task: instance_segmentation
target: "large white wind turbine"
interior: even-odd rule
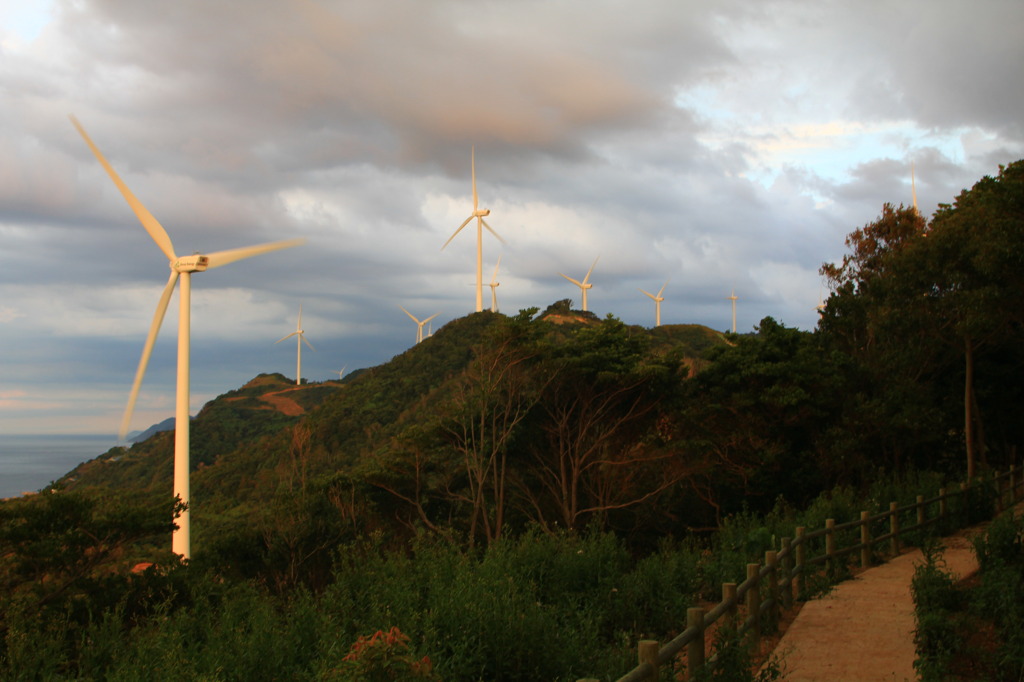
[[[398,306],[416,323],[417,327],[416,344],[422,342],[423,338],[423,326],[440,314],[439,312],[421,321],[414,316],[401,306]]]
[[[296,385],[301,385],[301,351],[302,343],[305,342],[315,353],[315,349],[309,341],[305,338],[301,320],[302,316],[302,306],[300,305],[296,331],[280,339],[274,343],[279,343],[293,336],[297,337],[297,358]]]
[[[562,276],[579,287],[581,291],[582,305],[582,311],[587,311],[587,291],[593,287],[588,281],[599,257],[597,257],[591,267],[582,281],[574,279],[562,273],[558,273]]]
[[[728,298],[732,304],[732,333],[736,333],[736,302],[738,298],[735,294],[734,288],[731,294]]]
[[[73,115],[71,121],[122,194],[148,233],[169,260],[171,273],[158,302],[138,366],[119,434],[122,441],[125,438],[142,381],[153,347],[175,286],[180,279],[176,410],[175,414],[174,493],[186,507],[177,520],[177,527],[172,536],[172,551],[186,559],[190,557],[189,479],[190,315],[191,274],[226,265],[235,261],[303,243],[305,239],[295,239],[206,254],[196,254],[180,257],[176,255],[170,238],[165,230],[123,182]]]
[[[660,326],[660,308],[661,304],[664,300],[663,293],[668,283],[668,279],[656,296],[642,289],[639,290],[655,302],[656,312],[656,322],[655,326]]]
[[[471,148],[471,164],[473,211],[445,243],[441,248],[443,250],[468,223],[475,218],[477,222],[477,250],[476,273],[476,312],[482,311],[482,290],[483,285],[482,274],[482,231],[485,226],[500,242],[504,243],[503,239],[484,221],[484,217],[489,215],[490,209],[478,209],[478,199],[475,176],[475,148]]]
[[[491,289],[492,299],[491,311],[497,313],[498,309],[496,295],[496,288],[501,285],[496,279],[500,265],[501,256],[499,256],[491,281],[488,285]]]

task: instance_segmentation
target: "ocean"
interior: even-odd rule
[[[0,499],[19,495],[27,491],[36,491],[67,473],[81,463],[101,455],[117,444],[116,436],[110,435],[0,435]]]

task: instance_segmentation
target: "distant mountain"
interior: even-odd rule
[[[169,431],[173,430],[175,426],[175,417],[170,417],[154,425],[143,431],[134,431],[128,434],[127,440],[132,443],[137,443],[147,440],[158,432]]]

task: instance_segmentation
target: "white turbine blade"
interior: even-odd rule
[[[299,314],[298,312],[297,330],[301,330],[302,309],[302,305],[300,302]]]
[[[299,334],[299,338],[304,342],[305,342],[308,347],[315,352],[315,348],[313,346],[306,338],[303,334]]]
[[[657,301],[657,297],[643,289],[639,289],[640,291],[653,300]]]
[[[483,218],[480,218],[481,222],[487,229],[494,236],[503,244],[507,242],[494,230],[489,225]]]
[[[125,412],[119,432],[119,439],[124,440],[128,431],[135,404],[154,344],[166,312],[172,294],[179,275],[178,271],[172,271],[169,279],[158,302],[136,373]]]
[[[491,284],[493,285],[495,283],[497,275],[499,270],[501,258],[501,256],[499,255],[494,272],[492,276]]]
[[[236,261],[269,252],[300,245],[305,243],[305,238],[294,239],[268,243],[247,247],[216,252],[208,254],[208,268],[214,268],[229,264]]]
[[[579,281],[561,273],[558,273],[564,278],[578,286],[582,287],[582,283]]]
[[[420,324],[421,324],[419,320],[400,305],[398,307],[404,311],[415,323]]]
[[[440,249],[443,250],[467,224],[471,221],[474,216],[471,215],[462,223]]]
[[[588,271],[583,281],[585,283],[587,282],[599,258],[600,257],[596,258],[595,259],[595,260],[591,267]]]
[[[437,317],[440,313],[435,313],[435,314],[429,317],[422,321],[421,325],[425,324],[429,322],[433,319]]]
[[[172,243],[166,231],[124,183],[88,135],[75,117],[71,116],[71,121],[122,194],[148,233],[168,259],[172,261],[176,259]]]
[[[666,280],[666,282],[660,290],[659,290],[658,295],[659,299],[661,297],[670,280]]]
[[[275,342],[276,343],[274,344],[279,343],[292,337],[293,336],[295,336],[300,333],[296,331],[291,333]]]

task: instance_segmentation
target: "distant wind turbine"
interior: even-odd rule
[[[732,303],[732,333],[736,333],[736,302],[738,298],[735,294],[734,288],[729,298]]]
[[[559,273],[562,277],[575,284],[580,288],[582,301],[582,311],[587,311],[587,291],[593,287],[588,281],[599,257],[597,257],[591,267],[582,281],[574,279],[562,273]]]
[[[442,251],[468,223],[475,218],[477,222],[477,250],[476,273],[476,312],[482,311],[482,293],[483,289],[482,270],[482,231],[484,226],[503,244],[504,240],[482,219],[490,214],[490,209],[479,209],[475,175],[475,146],[471,151],[471,164],[473,211],[445,243],[441,248]]]
[[[345,370],[347,367],[347,365],[342,367],[342,369],[338,370],[339,378],[340,382],[343,378]]]
[[[491,289],[492,299],[491,311],[496,313],[498,312],[498,308],[496,296],[496,288],[501,285],[496,279],[500,265],[501,256],[499,256],[491,281],[488,285]]]
[[[668,283],[668,279],[656,296],[642,289],[638,289],[655,302],[656,312],[656,322],[655,326],[660,326],[660,308],[661,304],[664,300],[663,293]]]
[[[302,306],[300,305],[296,331],[280,339],[274,343],[279,343],[293,336],[297,337],[297,358],[296,385],[301,385],[301,352],[302,344],[304,341],[309,348],[315,352],[315,349],[309,341],[305,338],[302,326]]]
[[[74,116],[71,121],[132,209],[146,231],[169,260],[171,273],[158,302],[139,363],[119,433],[120,440],[125,439],[146,368],[175,286],[180,280],[177,373],[177,389],[175,419],[174,475],[173,492],[186,507],[177,519],[177,527],[172,536],[172,551],[186,559],[190,558],[189,461],[190,336],[190,314],[191,274],[226,265],[235,261],[304,243],[305,239],[295,239],[206,254],[196,254],[180,257],[176,255],[171,240],[166,231],[123,182]]]
[[[440,314],[439,312],[421,321],[410,313],[403,307],[399,305],[400,308],[417,324],[416,344],[422,342],[423,338],[423,326]]]

